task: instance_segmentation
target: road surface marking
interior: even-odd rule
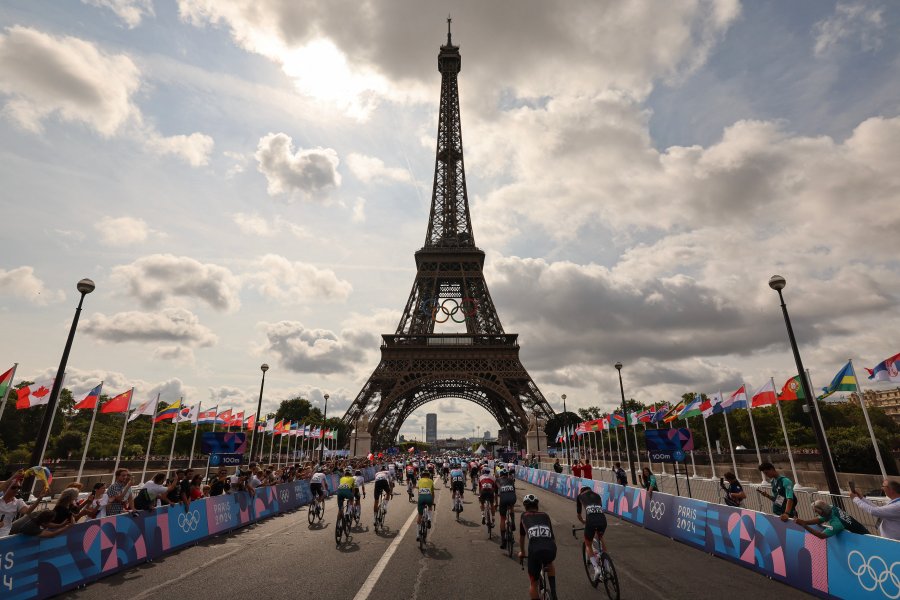
[[[417,515],[417,508],[412,511],[410,516],[379,561],[375,566],[358,592],[355,596],[353,600],[366,600],[371,593],[384,570],[407,532],[416,519]]]

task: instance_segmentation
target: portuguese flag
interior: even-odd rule
[[[799,376],[794,376],[785,382],[781,392],[779,393],[778,398],[781,401],[803,400],[805,398]]]
[[[6,395],[11,385],[15,367],[12,367],[0,376],[0,400],[6,397]]]

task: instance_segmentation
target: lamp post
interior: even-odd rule
[[[329,394],[325,393],[323,397],[325,402],[324,401],[323,424],[322,426],[323,432],[326,425],[327,417],[327,408],[328,404]],[[320,462],[324,462],[324,457],[325,441],[324,436],[321,439],[321,447]]]
[[[809,385],[799,352],[795,337],[782,292],[786,284],[785,278],[779,275],[773,275],[768,282],[769,286],[778,293],[791,347],[810,418],[812,423],[818,447],[822,461],[822,466],[830,493],[834,495],[840,495],[841,493],[835,470],[828,455],[828,450],[825,440],[823,426],[820,421],[814,404],[815,400]]]
[[[85,296],[95,290],[95,284],[91,279],[85,278],[77,282],[76,289],[81,295],[78,303],[67,340],[51,391],[47,406],[44,412],[39,430],[31,456],[31,465],[38,465],[50,433],[50,428],[57,405],[69,356]],[[23,491],[31,486],[23,485]]]
[[[564,438],[564,446],[566,453],[566,461],[571,473],[571,466],[569,450],[568,430],[567,429],[568,419],[566,405],[566,394],[562,394],[561,398],[563,402],[564,408],[563,414],[564,418],[563,432]]]
[[[258,428],[261,415],[261,405],[263,397],[264,382],[266,373],[269,368],[269,364],[263,363],[260,367],[262,374],[262,378],[258,402],[257,412],[255,417],[253,430],[251,432],[250,459],[253,460],[253,451],[255,447],[255,433]],[[261,460],[261,449],[257,457],[257,461]]]
[[[622,377],[621,372],[623,365],[621,362],[617,362],[614,366],[618,372],[623,413],[623,418],[625,419],[624,428],[624,433],[626,449],[626,456],[629,463],[632,479],[632,484],[637,486],[637,480],[634,462],[630,450],[627,433],[628,423],[628,416],[627,412]]]

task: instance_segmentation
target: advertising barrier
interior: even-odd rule
[[[154,510],[123,514],[76,524],[65,533],[54,538],[39,538],[21,535],[0,538],[0,598],[11,600],[29,600],[49,597],[156,558],[209,537],[227,532],[271,516],[306,506],[312,497],[307,479],[278,485],[258,488],[255,497],[243,492],[207,498],[192,502],[186,511],[183,505],[164,506]],[[362,471],[367,481],[374,479],[375,467],[368,467]],[[329,490],[337,490],[338,477],[333,475],[328,478]]]
[[[773,515],[655,492],[648,498],[645,490],[601,481],[584,479],[520,466],[516,471],[516,478],[571,499],[582,486],[590,486],[601,496],[606,512],[653,531],[707,552],[811,594],[825,598],[898,600],[900,596],[900,542],[874,536],[846,533],[824,540],[810,534],[792,522],[783,522]]]

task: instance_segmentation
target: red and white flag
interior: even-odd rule
[[[762,406],[774,405],[777,400],[774,383],[771,378],[752,396],[751,405],[754,408]]]
[[[22,387],[17,390],[17,397],[16,408],[20,410],[36,406],[44,405],[48,404],[51,390],[49,386],[38,384],[30,384],[32,385]]]

